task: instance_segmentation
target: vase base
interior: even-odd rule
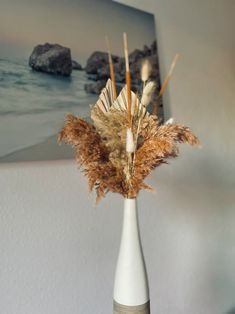
[[[146,314],[150,314],[150,301],[144,304],[135,306],[128,306],[120,304],[115,301],[113,303],[113,314]]]

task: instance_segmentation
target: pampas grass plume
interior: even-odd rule
[[[153,93],[156,87],[156,84],[152,81],[151,81],[147,83],[143,90],[143,92],[141,100],[141,104],[145,106],[146,107],[150,102],[152,98]]]

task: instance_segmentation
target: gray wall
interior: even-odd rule
[[[156,187],[156,194],[142,193],[139,199],[140,220],[143,243],[150,280],[152,313],[177,314],[224,314],[235,313],[235,278],[235,234],[234,159],[235,155],[234,140],[235,87],[234,64],[234,28],[235,2],[231,0],[218,1],[214,0],[142,1],[124,1],[155,13],[161,68],[163,76],[175,53],[179,52],[181,56],[165,99],[166,114],[192,127],[205,146],[202,151],[182,146],[180,158],[157,170],[148,181]],[[0,165],[1,208],[0,217],[0,312],[6,314],[75,314],[80,313],[95,314],[112,313],[112,296],[113,278],[120,237],[122,213],[122,198],[116,195],[110,195],[95,209],[93,196],[87,196],[86,181],[76,169],[73,161]]]

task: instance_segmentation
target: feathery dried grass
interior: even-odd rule
[[[106,195],[109,191],[122,194],[126,198],[135,198],[141,189],[151,190],[151,187],[144,183],[144,180],[153,169],[162,164],[167,162],[168,158],[178,156],[178,143],[186,143],[199,146],[199,141],[189,128],[180,124],[176,124],[158,125],[157,117],[148,115],[142,119],[140,127],[139,139],[137,145],[131,176],[129,180],[126,179],[127,167],[127,154],[125,150],[126,140],[126,129],[128,122],[126,113],[121,111],[113,110],[113,112],[108,114],[98,111],[99,119],[96,120],[97,128],[84,120],[71,114],[68,115],[64,126],[59,135],[58,141],[73,145],[77,162],[81,167],[84,173],[88,178],[88,183],[90,192],[94,187],[97,194],[97,201]],[[134,130],[138,129],[135,121]]]
[[[106,195],[108,191],[119,193],[126,197],[128,196],[128,188],[125,182],[125,165],[118,162],[114,165],[112,161],[119,160],[119,154],[115,158],[111,156],[116,152],[110,150],[102,140],[101,135],[99,134],[94,126],[82,119],[71,114],[68,113],[64,126],[60,132],[58,138],[59,143],[63,142],[71,145],[74,147],[76,160],[86,176],[88,177],[88,183],[90,192],[94,187],[97,194],[97,201]]]
[[[126,152],[126,140],[128,124],[127,106],[125,105],[126,94],[125,88],[121,93],[121,97],[124,101],[118,100],[119,105],[103,104],[104,99],[98,101],[92,108],[91,115],[94,125],[72,114],[68,114],[64,126],[59,134],[58,141],[72,145],[75,149],[75,154],[77,162],[88,179],[89,191],[96,189],[97,201],[103,197],[109,192],[119,193],[126,198],[132,198],[136,197],[141,189],[151,190],[152,188],[145,183],[144,180],[152,170],[163,163],[167,163],[167,159],[178,156],[178,144],[185,143],[196,146],[200,146],[199,141],[189,128],[183,125],[175,123],[160,125],[157,116],[144,112],[144,106],[139,103],[132,118],[132,130],[136,144],[136,149],[133,155]],[[110,81],[108,87],[104,92],[111,94]]]

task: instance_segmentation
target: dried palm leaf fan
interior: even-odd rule
[[[129,313],[150,313],[148,283],[144,261],[141,247],[137,216],[136,197],[141,189],[151,190],[152,188],[143,181],[151,171],[161,164],[166,163],[167,159],[178,155],[178,143],[187,143],[191,145],[200,146],[199,140],[188,127],[170,120],[161,126],[156,114],[157,110],[156,106],[151,114],[147,111],[147,107],[151,101],[154,93],[155,83],[149,80],[151,72],[151,65],[147,60],[142,64],[141,77],[143,84],[143,91],[140,97],[131,90],[131,79],[128,56],[127,36],[125,32],[123,36],[126,73],[126,84],[117,96],[114,70],[109,42],[107,38],[108,58],[111,79],[108,80],[97,101],[91,108],[91,117],[93,124],[71,114],[68,114],[64,125],[57,140],[74,146],[76,159],[84,173],[88,178],[89,190],[95,188],[98,201],[109,192],[120,193],[125,198],[124,207],[123,233],[116,272],[114,294],[114,314]],[[159,95],[156,101],[158,103],[172,75],[178,56],[176,55],[173,61],[168,74],[162,85]]]

